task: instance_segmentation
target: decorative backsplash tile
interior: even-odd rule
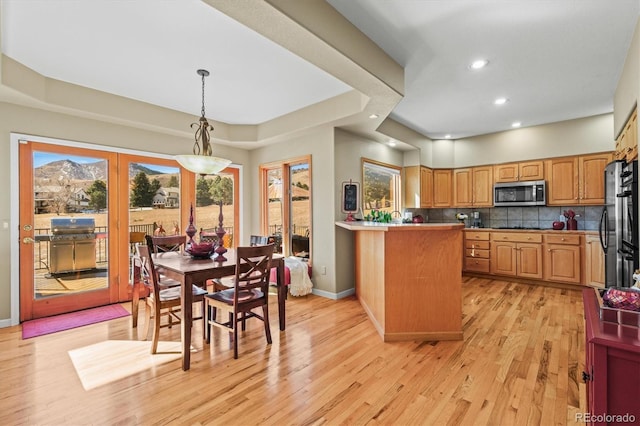
[[[406,209],[417,214],[422,214],[430,223],[452,223],[457,222],[456,213],[465,213],[470,217],[464,222],[468,228],[472,225],[472,212],[479,211],[482,225],[486,228],[515,227],[548,229],[552,229],[552,223],[559,220],[565,210],[572,210],[577,214],[578,230],[597,230],[603,206],[569,206],[565,207],[555,206],[536,207],[513,207],[473,208],[417,209]]]

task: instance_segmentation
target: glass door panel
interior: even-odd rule
[[[195,211],[195,225],[199,232],[201,230],[208,233],[215,233],[221,222],[225,233],[223,239],[225,248],[234,247],[237,243],[234,239],[236,220],[236,213],[237,209],[236,196],[237,169],[227,168],[216,175],[198,176],[196,182],[196,189],[195,198],[196,202]]]
[[[110,288],[112,272],[109,266],[109,229],[110,224],[109,203],[113,201],[113,195],[109,191],[109,179],[110,163],[114,163],[114,157],[109,153],[45,144],[27,142],[20,145],[20,216],[21,226],[20,272],[21,292],[21,321],[109,303],[118,288]]]
[[[282,167],[266,170],[267,196],[267,207],[266,211],[267,229],[267,236],[273,239],[276,245],[276,252],[283,253],[282,241],[283,223],[284,208],[283,203],[283,178]]]
[[[290,197],[291,199],[291,219],[290,217],[291,230],[290,234],[291,240],[289,245],[290,249],[290,255],[308,259],[309,253],[311,207],[310,196],[310,171],[308,162],[293,165],[289,168],[290,176],[289,180],[291,185]]]

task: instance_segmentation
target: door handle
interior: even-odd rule
[[[25,244],[31,244],[35,243],[35,240],[33,238],[29,237],[26,237],[21,241]]]

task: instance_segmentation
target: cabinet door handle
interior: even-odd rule
[[[582,379],[586,384],[588,381],[592,381],[593,379],[592,375],[591,375],[585,371],[583,371],[582,374]]]
[[[530,240],[533,238],[531,237],[526,238],[529,240]]]
[[[565,241],[565,238],[563,237],[562,236],[561,241]]]
[[[553,250],[551,249],[547,249],[548,252],[551,252]]]

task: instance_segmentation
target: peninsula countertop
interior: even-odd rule
[[[345,221],[338,221],[334,223],[338,226],[351,231],[363,230],[370,231],[437,231],[461,229],[464,229],[464,224],[456,223],[385,223],[361,221],[353,221],[349,222]]]

